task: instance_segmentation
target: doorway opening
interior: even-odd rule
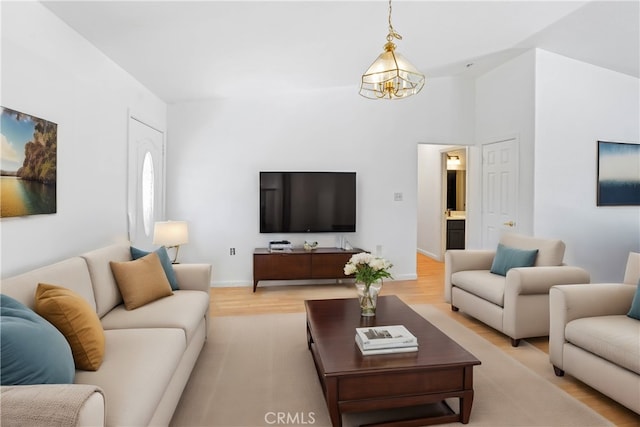
[[[469,147],[435,144],[418,144],[417,218],[418,222],[417,227],[418,236],[417,241],[417,252],[439,261],[444,261],[444,253],[447,248],[447,221],[463,219],[465,230],[451,233],[466,245],[468,230],[466,223],[466,216],[469,182],[468,166]],[[451,174],[447,168],[447,162],[451,156]],[[451,222],[455,227],[463,224]],[[451,179],[451,187],[447,184]],[[452,158],[457,155],[457,159]]]
[[[443,152],[443,183],[442,190],[445,210],[442,223],[443,234],[443,243],[442,241],[443,252],[449,249],[465,249],[466,245],[466,216],[467,194],[467,148],[457,148]]]

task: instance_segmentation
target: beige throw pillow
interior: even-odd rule
[[[126,310],[132,310],[139,307],[156,300],[173,294],[172,290],[157,254],[153,252],[148,255],[133,261],[123,262],[110,262],[110,266],[123,299]]]
[[[96,312],[84,298],[67,288],[42,283],[37,286],[35,297],[35,312],[55,326],[65,337],[69,343],[76,368],[81,370],[96,371],[102,363],[105,350],[105,338],[102,326]]]

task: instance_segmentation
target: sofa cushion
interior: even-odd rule
[[[511,268],[526,267],[530,267],[534,265],[536,257],[538,253],[538,249],[527,250],[508,247],[502,244],[498,244],[497,250],[490,271],[491,273],[498,274],[504,277]]]
[[[104,329],[149,328],[178,328],[183,330],[188,344],[200,323],[209,309],[209,294],[200,291],[180,290],[174,292],[172,298],[164,298],[154,301],[135,310],[128,310],[122,305],[115,308],[101,319]]]
[[[504,307],[504,297],[505,277],[494,274],[487,270],[469,270],[467,271],[460,271],[451,275],[451,282],[453,286],[457,287],[486,300],[501,307]]]
[[[105,341],[102,325],[94,309],[81,297],[69,289],[49,284],[38,284],[35,296],[35,309],[37,313],[56,327],[65,337],[71,347],[75,368],[83,370],[97,370],[101,365],[104,353]]]
[[[99,386],[104,392],[107,408],[105,426],[147,426],[171,381],[186,348],[184,333],[179,329],[156,329],[126,329],[105,331],[106,345],[103,363],[98,371],[77,371],[75,380],[76,384],[90,384]]]
[[[172,263],[168,255],[165,247],[162,247],[154,251],[159,257],[164,271],[171,287],[174,291],[179,289],[176,276],[173,267]],[[152,252],[145,251],[131,246],[130,250],[133,261],[134,260],[141,258],[147,255]]]
[[[82,255],[88,267],[95,296],[96,311],[99,317],[103,316],[112,309],[123,302],[123,300],[109,265],[110,261],[122,262],[131,260],[130,249],[129,242],[121,244],[115,244],[88,252]],[[60,281],[48,281],[51,283],[68,283]]]
[[[74,257],[62,261],[39,268],[30,271],[10,278],[2,279],[2,293],[6,294],[19,301],[26,306],[33,309],[34,305],[34,296],[38,283],[64,283],[67,288],[72,290],[84,298],[92,308],[96,307],[91,278],[87,264],[83,258],[79,257]]]
[[[500,241],[503,245],[520,249],[538,249],[538,253],[534,266],[557,266],[562,265],[565,251],[565,244],[561,240],[537,238],[513,233],[508,233],[501,236]]]
[[[53,326],[17,300],[2,294],[0,298],[0,326],[1,346],[0,383],[4,385],[55,384],[72,383],[75,375],[74,364],[70,347],[64,336]]]
[[[640,375],[640,321],[631,318],[623,314],[582,318],[571,321],[565,326],[565,336],[567,341],[602,358],[636,373]]]
[[[640,280],[638,284],[639,285],[637,285],[631,307],[627,315],[628,316],[637,320],[640,320]]]
[[[111,268],[116,279],[117,284],[124,301],[126,310],[133,310],[155,300],[172,295],[172,290],[163,269],[159,258],[156,253],[155,252],[133,261],[123,262],[110,262]]]

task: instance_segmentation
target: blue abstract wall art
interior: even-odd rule
[[[640,206],[640,144],[598,141],[598,166],[597,199],[597,206]]]

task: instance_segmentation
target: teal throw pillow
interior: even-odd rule
[[[628,313],[627,312],[627,316],[635,319],[640,320],[640,280],[639,280],[634,297],[632,303],[631,307]]]
[[[6,385],[57,384],[68,384],[73,383],[75,372],[75,367],[70,345],[61,332],[44,319],[18,301],[6,295],[0,294],[0,325],[1,347],[0,384]]]
[[[490,272],[496,274],[506,276],[508,269],[520,267],[530,267],[534,265],[538,253],[538,249],[530,250],[524,250],[505,246],[499,243],[498,245],[497,251],[491,267]]]
[[[177,279],[174,271],[172,263],[169,257],[165,247],[161,247],[155,251],[159,258],[163,269],[167,277],[167,279],[173,291],[179,290]],[[143,257],[147,255],[152,252],[145,251],[131,246],[130,250],[133,261]]]

